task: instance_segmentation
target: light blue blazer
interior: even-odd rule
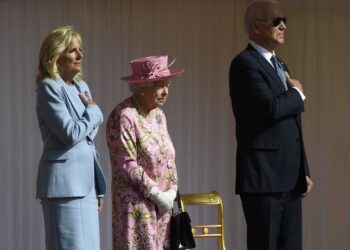
[[[43,152],[39,164],[36,186],[36,198],[43,198],[66,197],[81,197],[87,195],[95,184],[97,195],[103,195],[106,191],[106,182],[99,162],[98,155],[93,142],[99,126],[103,121],[103,115],[98,106],[94,104],[84,105],[79,96],[74,90],[69,88],[75,88],[67,85],[61,78],[55,80],[46,77],[37,89],[37,104],[36,108],[38,121],[43,141]],[[85,81],[73,82],[78,91],[84,93],[87,97],[91,98],[90,91]]]

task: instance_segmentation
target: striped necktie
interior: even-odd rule
[[[287,86],[285,73],[283,68],[281,64],[277,59],[274,54],[270,59],[272,63],[280,78],[283,83],[285,90],[288,90],[288,86]]]

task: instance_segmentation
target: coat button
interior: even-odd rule
[[[89,144],[87,145],[92,145],[92,142],[90,141],[86,142]]]
[[[168,168],[172,168],[174,164],[173,160],[168,160],[167,162],[167,166]]]

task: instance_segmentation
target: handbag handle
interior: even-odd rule
[[[182,212],[181,204],[180,195],[179,189],[178,188],[177,193],[175,200],[177,203],[178,207],[178,211],[181,212]],[[173,208],[172,210],[173,215],[174,213]]]

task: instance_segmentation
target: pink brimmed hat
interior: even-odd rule
[[[175,59],[168,65],[168,55],[162,55],[160,56],[151,56],[143,58],[139,58],[131,61],[130,63],[132,68],[132,75],[123,77],[121,79],[129,83],[138,83],[158,81],[168,79],[179,77],[184,71],[184,69],[176,69],[170,70],[169,67],[174,63]]]

